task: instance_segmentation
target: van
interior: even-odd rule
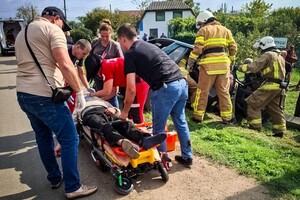
[[[11,18],[7,19],[1,19],[0,17],[0,38],[1,54],[4,56],[8,55],[10,53],[14,53],[15,49],[15,40],[17,35],[26,25],[27,24],[25,20],[23,19],[15,19]]]

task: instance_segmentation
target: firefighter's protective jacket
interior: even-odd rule
[[[252,63],[243,65],[239,67],[239,71],[246,72],[254,73],[261,72],[264,79],[266,80],[264,84],[261,85],[259,89],[264,90],[280,90],[280,84],[273,81],[271,80],[278,80],[283,81],[285,77],[285,61],[283,57],[281,56],[279,52],[273,51],[267,51],[261,55],[259,59],[256,60]]]
[[[230,69],[230,63],[234,61],[236,52],[237,50],[237,46],[230,30],[223,26],[217,21],[213,21],[200,28],[197,34],[192,52],[190,54],[188,62],[188,67],[192,67],[192,66],[196,60],[205,50],[214,48],[218,48],[222,47],[227,51],[225,52],[210,53],[202,56],[200,60],[197,64],[204,68],[209,75],[226,74]]]

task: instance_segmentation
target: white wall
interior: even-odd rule
[[[169,36],[168,31],[168,24],[171,19],[173,19],[173,11],[165,11],[165,21],[156,21],[156,16],[155,12],[147,12],[144,17],[143,20],[143,31],[140,31],[140,38],[142,38],[145,32],[148,36],[149,37],[150,35],[150,29],[158,29],[158,37],[160,37],[163,32],[166,36]],[[182,12],[183,18],[187,18],[193,16],[192,12],[190,11],[184,11]]]

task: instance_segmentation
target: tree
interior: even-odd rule
[[[268,4],[263,1],[265,0],[253,0],[250,4],[246,4],[246,5],[243,9],[247,17],[254,18],[262,18],[267,17],[273,4]]]
[[[37,7],[30,4],[25,4],[27,5],[24,5],[18,8],[17,11],[16,16],[17,18],[21,18],[25,20],[29,23],[29,22],[33,21],[34,17],[37,16]]]
[[[117,10],[116,9],[113,13],[108,10],[100,8],[95,8],[90,12],[86,14],[86,16],[79,17],[80,22],[84,25],[85,28],[92,30],[92,32],[96,35],[98,29],[101,23],[104,18],[110,19],[112,23],[112,28],[115,30],[122,24],[126,22],[136,25],[138,20],[140,20],[135,17]]]
[[[138,9],[142,11],[144,11],[149,5],[152,1],[150,0],[143,0],[145,1],[137,0],[131,0],[131,3],[137,6],[137,10]]]

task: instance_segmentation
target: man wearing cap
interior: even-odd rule
[[[65,196],[69,199],[73,199],[89,195],[97,191],[97,186],[91,186],[81,185],[79,174],[77,167],[78,145],[78,135],[70,112],[65,103],[55,103],[51,101],[52,91],[49,86],[29,51],[25,41],[25,28],[18,35],[15,43],[16,57],[18,65],[17,74],[17,99],[22,110],[26,113],[29,120],[35,133],[37,145],[42,162],[47,172],[47,179],[50,181],[52,189],[58,189],[64,179],[65,187]],[[43,71],[52,87],[62,87],[65,81],[69,84],[76,93],[76,109],[83,109],[85,106],[85,99],[80,84],[79,79],[72,62],[68,54],[66,40],[64,32],[72,29],[66,22],[63,12],[58,7],[48,7],[43,10],[41,17],[34,18],[36,19],[28,25],[27,36],[28,42]],[[62,173],[60,170],[54,154],[54,146],[53,133],[55,134],[58,141],[61,145],[61,155]]]

